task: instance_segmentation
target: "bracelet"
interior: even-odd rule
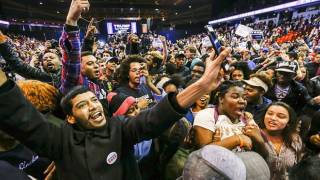
[[[239,145],[241,149],[243,146],[243,142],[240,136],[241,135],[237,135],[238,139],[239,137],[239,142],[240,144]]]

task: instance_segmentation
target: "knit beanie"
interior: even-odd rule
[[[113,92],[108,94],[107,99],[109,103],[109,112],[115,116],[125,115],[125,113],[129,110],[130,106],[134,104],[136,101],[136,99],[134,97],[125,95],[126,94],[119,93],[121,94],[113,93]]]

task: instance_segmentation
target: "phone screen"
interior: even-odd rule
[[[205,26],[208,31],[209,37],[214,49],[216,54],[219,55],[221,53],[222,49],[222,47],[218,39],[217,40],[217,36],[216,36],[213,28],[211,27],[213,26],[207,25],[209,26]]]

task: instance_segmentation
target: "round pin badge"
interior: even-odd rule
[[[117,153],[115,152],[111,152],[107,157],[106,161],[108,165],[109,164],[110,165],[115,163],[117,159]]]

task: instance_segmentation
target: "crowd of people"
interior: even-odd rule
[[[134,34],[119,34],[110,36],[104,44],[96,39],[97,28],[90,23],[82,40],[78,24],[81,14],[89,10],[90,5],[87,0],[72,0],[60,39],[43,41],[15,34],[0,34],[0,175],[1,179],[90,179],[94,180],[103,179],[229,179],[294,180],[306,178],[312,180],[319,179],[320,159],[318,154],[320,149],[320,26],[319,15],[306,18],[281,20],[278,24],[252,23],[246,25],[264,33],[262,38],[236,36],[236,26],[222,25],[216,28],[217,37],[224,47],[220,55],[216,52],[206,33],[196,35],[174,42],[167,40],[164,36],[153,34],[138,35]]]

